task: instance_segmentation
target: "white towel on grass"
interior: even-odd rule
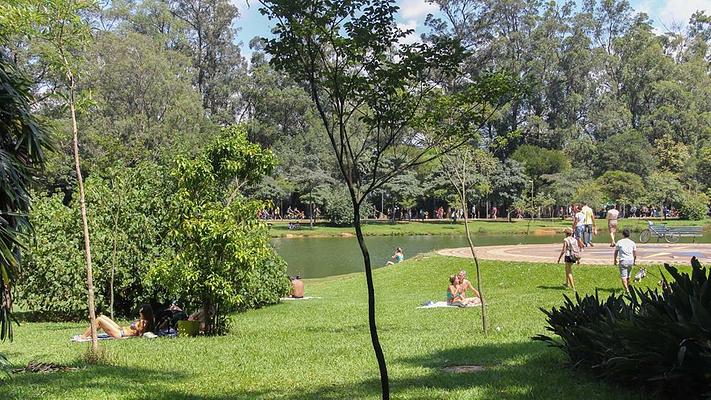
[[[480,304],[473,304],[465,306],[451,305],[449,304],[445,301],[441,301],[433,302],[435,301],[430,301],[416,308],[419,308],[417,309],[439,308],[466,308],[477,307],[481,306],[481,302]]]

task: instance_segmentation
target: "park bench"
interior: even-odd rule
[[[692,237],[694,242],[696,237],[700,237],[703,236],[703,227],[698,226],[680,227],[668,227],[663,224],[655,224],[648,220],[648,228],[644,230],[640,233],[640,242],[647,243],[651,237],[655,237],[657,241],[662,238],[669,243],[677,243],[681,237]]]

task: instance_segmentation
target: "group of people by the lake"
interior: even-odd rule
[[[565,282],[562,286],[575,289],[575,284],[572,272],[572,264],[579,264],[582,257],[583,248],[593,247],[593,237],[597,232],[595,217],[594,213],[587,203],[583,203],[582,207],[573,204],[573,219],[572,228],[565,228],[564,233],[563,245],[557,261],[559,264],[562,258],[565,263]],[[622,285],[625,291],[629,292],[629,284],[632,268],[636,263],[637,255],[636,243],[630,239],[630,229],[623,229],[623,239],[615,241],[617,231],[619,212],[614,204],[606,213],[606,217],[610,238],[610,247],[614,247],[613,256],[613,265],[618,265]]]

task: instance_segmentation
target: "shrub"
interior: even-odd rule
[[[341,188],[334,189],[330,189],[321,195],[323,199],[324,211],[325,216],[329,219],[329,224],[336,226],[353,226],[353,205],[349,196],[345,189]],[[361,206],[361,220],[366,218],[374,213],[374,207],[369,202],[364,202]]]
[[[705,218],[708,212],[709,198],[703,193],[696,193],[686,192],[681,198],[679,211],[682,218],[693,220],[701,220]]]
[[[644,386],[654,392],[674,398],[698,398],[711,395],[711,333],[711,278],[694,257],[692,261],[693,270],[691,275],[680,273],[673,267],[665,265],[666,270],[675,280],[669,284],[663,276],[664,287],[661,291],[648,289],[644,292],[633,287],[630,296],[610,296],[603,302],[596,296],[577,297],[575,302],[566,297],[563,306],[548,311],[541,309],[547,316],[548,330],[559,336],[560,341],[544,335],[538,335],[533,339],[543,341],[566,352],[575,366],[588,370],[599,377],[638,387]]]

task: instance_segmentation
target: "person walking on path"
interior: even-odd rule
[[[611,209],[607,211],[607,222],[611,240],[610,247],[615,247],[615,235],[617,231],[619,212],[616,208],[616,205],[613,205]]]
[[[623,234],[624,238],[620,240],[616,243],[614,254],[613,263],[614,264],[619,266],[620,276],[625,293],[629,293],[629,279],[631,275],[632,268],[636,263],[637,254],[636,243],[630,239],[629,240],[630,233],[629,229],[624,229]]]
[[[573,215],[573,222],[572,229],[574,233],[574,237],[577,241],[580,248],[584,247],[583,239],[585,228],[584,222],[585,220],[585,214],[579,209],[577,205],[574,205],[572,210],[574,214]]]
[[[588,206],[587,201],[581,210],[581,212],[585,215],[584,224],[584,236],[583,240],[585,247],[593,247],[592,241],[595,228],[595,219],[593,210]]]
[[[567,288],[572,288],[575,292],[575,285],[572,272],[572,265],[575,263],[579,263],[580,257],[580,249],[578,245],[578,241],[572,236],[573,233],[571,228],[565,228],[564,233],[565,233],[565,237],[563,241],[563,247],[558,258],[557,263],[560,263],[561,258],[564,256],[565,266],[565,278],[566,280],[563,286]]]

